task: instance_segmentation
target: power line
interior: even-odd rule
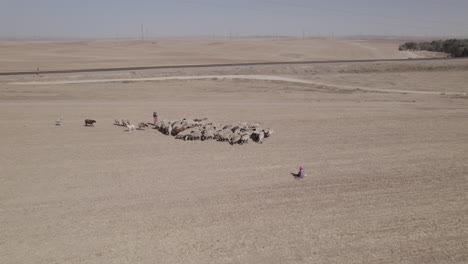
[[[381,19],[397,20],[399,21],[404,20],[408,20],[407,18],[395,17],[384,15],[379,15],[361,12],[357,12],[332,8],[312,7],[303,3],[298,3],[290,2],[286,3],[272,0],[259,0],[262,2],[282,7],[286,7],[289,11],[283,9],[279,12],[272,12],[272,9],[267,10],[267,9],[249,6],[250,7],[231,6],[223,5],[223,4],[204,1],[184,0],[177,0],[177,1],[199,6],[205,6],[213,8],[228,9],[230,10],[235,9],[247,11],[257,11],[270,14],[274,13],[278,15],[282,15],[290,17],[292,16],[296,17],[301,16],[310,18],[310,13],[306,14],[299,12],[295,12],[299,9],[302,10],[306,9],[316,11],[320,14],[327,12],[347,14],[357,18],[370,17]],[[417,25],[409,23],[390,23],[373,20],[370,24],[375,24],[389,26],[395,26],[408,28],[429,30],[434,28],[430,26]],[[418,21],[430,21],[431,23],[446,24],[468,25],[465,23],[460,23],[442,20],[430,19],[418,19]],[[361,24],[365,22],[357,22]],[[293,12],[290,10],[296,10]]]
[[[372,13],[360,12],[338,9],[334,8],[312,7],[302,2],[298,3],[291,2],[289,1],[286,3],[270,0],[260,0],[260,1],[281,6],[291,7],[292,6],[296,7],[316,10],[327,11],[337,13],[343,13],[361,17],[363,16],[381,18],[393,20],[408,20],[408,18],[404,18],[400,17],[384,15],[377,15]],[[468,26],[468,23],[451,21],[436,19],[419,18],[416,20],[423,21],[432,23],[457,25]]]

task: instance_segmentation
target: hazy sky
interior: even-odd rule
[[[468,0],[329,0],[323,1],[307,0],[238,0],[234,1],[220,0],[173,0],[167,1],[133,0],[0,0],[0,38],[29,38],[34,37],[49,38],[53,37],[74,38],[125,38],[141,36],[141,24],[144,24],[144,33],[150,37],[191,36],[228,36],[231,31],[232,36],[267,35],[309,36],[373,35],[451,36],[468,36]]]

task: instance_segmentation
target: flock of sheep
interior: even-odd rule
[[[245,144],[251,141],[259,143],[263,143],[264,139],[270,137],[274,131],[268,128],[263,128],[258,124],[254,124],[243,122],[225,125],[206,119],[188,119],[184,118],[179,120],[169,121],[164,120],[154,123],[156,124],[141,122],[136,126],[128,119],[114,120],[114,125],[127,127],[129,132],[135,131],[136,129],[143,130],[151,125],[152,126],[163,134],[173,136],[177,139],[190,140],[199,140],[203,141],[208,140],[214,140],[223,142],[227,142],[233,145],[236,144]],[[94,126],[95,120],[89,119],[85,119],[85,126]],[[63,122],[63,116],[54,121],[56,126],[61,126]]]
[[[273,132],[273,130],[267,128],[263,128],[258,124],[253,124],[242,122],[235,124],[226,125],[211,121],[206,118],[204,119],[195,119],[193,120],[184,118],[179,120],[171,121],[158,121],[154,127],[164,134],[173,136],[177,139],[190,140],[213,140],[227,142],[233,145],[236,144],[244,144],[253,141],[262,144],[264,139],[270,137]]]
[[[233,145],[236,144],[245,144],[251,141],[258,143],[263,143],[264,139],[269,137],[273,134],[273,130],[267,128],[263,128],[258,124],[254,124],[243,122],[225,125],[206,119],[188,119],[184,118],[179,120],[169,121],[164,120],[156,122],[156,124],[140,122],[137,127],[129,120],[124,119],[120,120],[116,119],[113,125],[123,126],[127,127],[129,132],[135,131],[136,129],[143,130],[151,125],[163,134],[173,136],[177,139],[188,140],[199,140],[203,141],[208,140],[214,140],[223,142],[227,142]]]

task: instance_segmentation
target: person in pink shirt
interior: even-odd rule
[[[300,167],[299,173],[297,174],[300,179],[301,177],[301,179],[305,177],[306,176],[305,171],[303,167]]]
[[[153,112],[153,118],[155,126],[158,121],[158,117],[157,112]]]

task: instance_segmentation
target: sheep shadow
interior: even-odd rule
[[[294,178],[294,179],[299,180],[304,178],[301,178],[299,173],[290,173]]]

